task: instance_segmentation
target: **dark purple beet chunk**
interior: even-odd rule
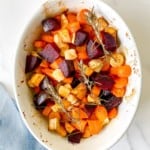
[[[80,141],[82,137],[82,133],[80,131],[76,130],[74,131],[70,134],[68,136],[68,141],[72,143],[80,143]]]
[[[93,81],[94,81],[96,85],[100,86],[103,90],[111,90],[114,84],[114,81],[112,77],[108,75],[103,75],[99,73],[98,73],[96,74],[95,74],[91,77]]]
[[[49,18],[42,21],[43,30],[46,32],[59,29],[60,27],[60,25],[58,21],[54,18]]]
[[[88,115],[89,116],[91,116],[95,109],[96,109],[97,105],[95,104],[85,104],[85,108]]]
[[[49,77],[45,77],[40,84],[40,88],[43,90],[47,90],[48,83],[49,85],[50,83],[50,82],[48,78]]]
[[[107,90],[101,90],[100,97],[100,98],[105,100],[109,100],[110,97],[112,97],[112,95],[111,91]]]
[[[44,91],[47,91],[48,87],[49,89],[49,84],[53,85],[55,87],[57,83],[57,81],[51,79],[50,81],[48,77],[45,77],[40,84],[40,89]]]
[[[54,60],[55,62],[55,58],[56,60],[59,56],[59,52],[60,50],[55,43],[50,43],[46,45],[43,50],[39,52],[39,55],[45,59],[49,62],[52,63]]]
[[[73,80],[71,84],[72,88],[75,88],[80,82],[81,81],[76,78],[73,78]]]
[[[113,95],[107,100],[101,100],[101,104],[105,106],[107,110],[111,110],[113,108],[117,107],[121,104],[122,100],[122,98],[121,97],[117,97]]]
[[[102,37],[102,40],[106,50],[111,51],[115,51],[117,47],[117,44],[115,38],[110,34],[106,32],[102,31],[101,33]]]
[[[41,92],[38,94],[34,96],[34,103],[36,108],[39,109],[43,109],[46,105],[47,101],[50,99],[49,95],[45,92],[41,91],[43,92]]]
[[[27,55],[26,59],[25,72],[26,73],[33,71],[41,62],[41,58],[40,60],[38,57],[31,55]]]
[[[96,42],[95,42],[91,40],[89,40],[87,44],[86,51],[87,49],[87,53],[90,59],[97,58],[103,56],[104,54],[103,50],[101,45]]]
[[[79,46],[83,44],[87,41],[88,37],[88,33],[84,31],[80,30],[79,29],[76,33],[75,40],[74,44],[77,46]]]
[[[69,60],[66,60],[62,61],[59,65],[59,67],[63,73],[65,77],[67,77],[71,76],[75,73],[75,69],[74,66],[73,61]]]

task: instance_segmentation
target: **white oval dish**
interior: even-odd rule
[[[78,0],[74,1],[68,0],[51,0],[46,3],[39,9],[35,15],[31,20],[28,25],[21,38],[15,59],[14,74],[14,87],[15,97],[17,101],[17,104],[23,120],[29,130],[36,139],[44,146],[48,149],[59,150],[90,150],[94,148],[94,150],[101,150],[110,148],[114,143],[118,141],[125,132],[129,126],[133,118],[137,108],[139,101],[141,89],[141,67],[140,60],[137,48],[134,40],[127,26],[118,14],[111,8],[103,2],[96,0]],[[118,35],[122,46],[126,48],[125,52],[127,60],[126,62],[131,65],[132,69],[132,75],[130,76],[126,94],[123,101],[119,107],[119,112],[118,116],[109,123],[99,134],[87,139],[83,139],[80,144],[76,144],[74,145],[68,142],[66,138],[63,138],[56,134],[49,132],[47,127],[48,123],[33,106],[33,102],[30,91],[26,83],[26,77],[24,72],[25,64],[26,53],[25,49],[29,49],[32,43],[37,36],[40,31],[40,24],[43,19],[49,14],[54,15],[67,8],[72,11],[77,11],[83,8],[87,8],[91,9],[93,6],[96,13],[103,16],[114,26],[118,29]]]

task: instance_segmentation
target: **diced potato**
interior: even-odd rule
[[[66,16],[64,15],[66,14],[62,14],[61,17],[61,26],[62,28],[66,28],[68,25],[68,20]]]
[[[69,49],[65,51],[64,50],[64,55],[66,60],[73,60],[77,58],[77,54],[75,50],[76,49]]]
[[[59,35],[58,34],[54,34],[54,41],[57,45],[58,47],[60,42],[61,41],[62,42],[60,39]]]
[[[51,118],[53,119],[49,119],[49,124],[48,129],[51,130],[57,130],[59,128],[60,124],[59,123],[59,119],[57,118]]]
[[[90,94],[87,96],[87,101],[90,103],[99,103],[99,101],[98,97],[94,96],[96,95]]]
[[[71,37],[68,30],[66,29],[62,29],[58,31],[58,33],[62,41],[62,42],[67,43],[71,43]]]
[[[59,69],[57,69],[52,72],[52,76],[55,80],[59,82],[63,80],[64,80],[65,77],[64,76],[61,70]]]
[[[117,39],[117,30],[115,28],[111,27],[106,27],[104,31],[110,34],[116,39]]]
[[[110,57],[110,65],[113,67],[118,67],[124,64],[125,62],[125,58],[123,54],[121,53],[116,53],[112,54],[112,57]]]
[[[70,89],[64,86],[60,86],[58,90],[58,94],[63,97],[67,97],[70,93]]]
[[[35,88],[33,87],[38,87],[42,80],[44,79],[45,75],[38,73],[34,74],[33,74],[31,78],[28,82],[29,87]]]
[[[53,112],[57,112],[61,110],[62,109],[61,105],[58,104],[54,104],[51,108]]]
[[[59,35],[57,34],[55,34],[54,37],[54,41],[59,48],[61,48],[61,46],[63,43]]]
[[[100,72],[101,68],[103,67],[103,63],[101,59],[94,59],[89,62],[89,67],[96,72]]]
[[[54,41],[59,48],[60,48],[61,52],[60,51],[61,56],[64,56],[64,51],[67,49],[69,49],[69,45],[68,44],[63,42],[61,38],[58,34],[55,34],[54,37]]]
[[[67,99],[71,104],[75,104],[78,100],[74,95],[70,94],[69,94],[67,98]]]
[[[100,30],[102,30],[106,28],[109,24],[108,23],[105,19],[104,17],[100,17],[98,20],[100,25]]]

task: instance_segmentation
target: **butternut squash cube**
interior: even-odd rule
[[[72,133],[75,129],[75,127],[73,127],[70,123],[66,122],[65,121],[65,126],[66,130],[68,133]]]
[[[38,73],[34,74],[33,74],[31,78],[28,82],[29,87],[35,88],[33,87],[38,87],[42,80],[44,79],[45,75]]]
[[[100,25],[100,30],[104,30],[109,24],[108,23],[105,19],[104,17],[100,17],[98,20]]]
[[[87,89],[85,84],[83,83],[78,84],[72,91],[71,90],[72,94],[73,94],[79,99],[81,100],[85,97],[87,93]]]
[[[83,68],[85,75],[89,76],[93,73],[93,69],[87,66],[88,65],[83,65]]]
[[[64,86],[60,86],[58,90],[58,94],[63,97],[67,97],[70,93],[70,89]]]
[[[67,135],[67,131],[65,129],[61,124],[56,130],[58,134],[59,134],[63,137],[65,137]]]

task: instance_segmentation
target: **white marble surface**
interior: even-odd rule
[[[150,62],[149,58],[150,52],[150,44],[149,46],[150,40],[150,0],[102,0],[107,3],[118,12],[128,25],[134,37],[135,37],[141,58],[143,71],[143,85],[141,98],[139,106],[135,117],[131,125],[128,130],[118,143],[116,143],[110,150],[150,150],[150,118],[149,120],[150,112],[150,97],[149,92],[150,78],[149,80],[150,74]],[[45,0],[0,0],[0,80],[5,86],[13,98],[12,81],[12,75],[14,54],[16,50],[20,35],[21,35],[27,22],[29,21],[30,15],[34,13],[35,11]]]

